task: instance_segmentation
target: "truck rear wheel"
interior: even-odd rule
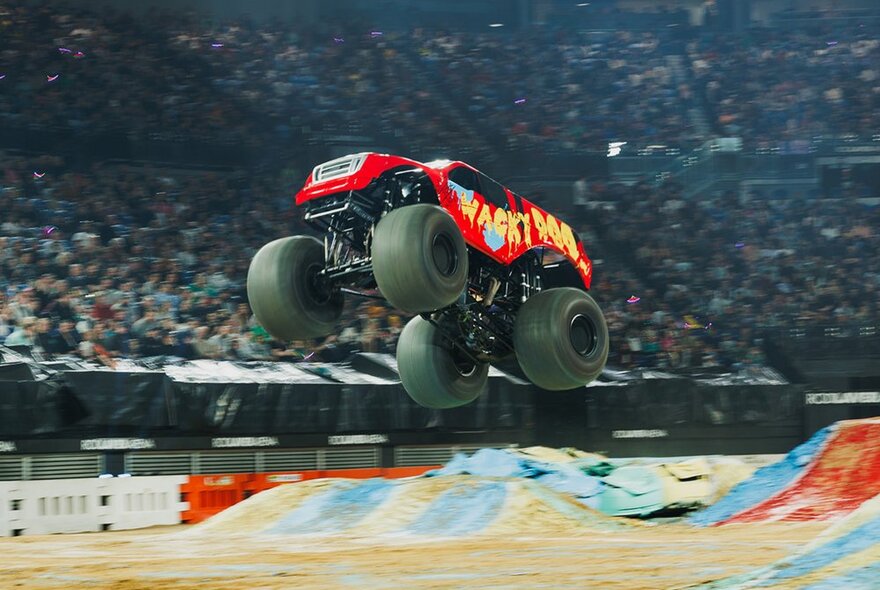
[[[372,267],[377,286],[383,295],[394,307],[410,313],[424,313],[444,308],[454,303],[465,289],[468,275],[468,261],[466,244],[458,226],[450,215],[439,206],[427,204],[414,204],[392,211],[383,217],[376,226],[372,249]]]
[[[324,251],[322,243],[312,236],[293,236],[278,239],[263,246],[252,259],[247,276],[247,292],[250,305],[260,325],[276,339],[288,341],[323,337],[333,333],[343,308],[343,294],[337,290],[328,289],[318,281],[318,272],[324,268]]]
[[[422,406],[434,409],[446,409],[461,406],[471,402],[485,391],[488,381],[488,363],[476,363],[447,343],[438,328],[428,321],[418,316],[408,322],[401,334],[397,346],[398,372],[404,387],[413,400]]]
[[[574,288],[556,288],[546,290],[531,297],[520,307],[514,329],[514,346],[519,364],[524,373],[535,385],[548,390],[566,390],[586,385],[600,375],[608,356],[609,340],[606,322],[598,304],[584,291]]]

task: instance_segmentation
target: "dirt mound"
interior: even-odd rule
[[[626,530],[641,525],[606,516],[567,496],[528,479],[449,476],[395,480],[377,478],[365,480],[343,479],[316,480],[282,486],[261,493],[196,526],[184,534],[195,535],[222,533],[280,535],[386,535],[424,537],[460,537],[476,535],[560,536]]]
[[[816,433],[810,440],[794,449],[781,461],[761,468],[749,479],[736,486],[714,505],[696,514],[690,519],[692,523],[702,525],[778,521],[820,521],[837,519],[851,513],[863,503],[880,493],[880,418],[841,421]]]

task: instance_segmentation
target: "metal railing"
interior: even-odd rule
[[[812,325],[783,328],[765,328],[765,335],[787,354],[795,356],[799,361],[833,359],[857,359],[861,360],[880,359],[880,325],[868,324],[844,324],[840,325]]]
[[[89,478],[96,477],[101,474],[104,468],[104,460],[101,454],[58,454],[56,455],[17,455],[0,457],[0,480],[17,481],[80,478]]]

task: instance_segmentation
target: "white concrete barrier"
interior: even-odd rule
[[[0,536],[9,536],[133,529],[159,525],[179,524],[182,511],[188,509],[188,503],[180,501],[180,486],[187,481],[187,476],[146,476],[136,477],[41,480],[0,482]]]

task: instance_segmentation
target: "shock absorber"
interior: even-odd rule
[[[489,286],[487,291],[486,296],[483,301],[483,305],[487,308],[491,306],[498,291],[500,287],[501,283],[496,277],[489,277]]]

